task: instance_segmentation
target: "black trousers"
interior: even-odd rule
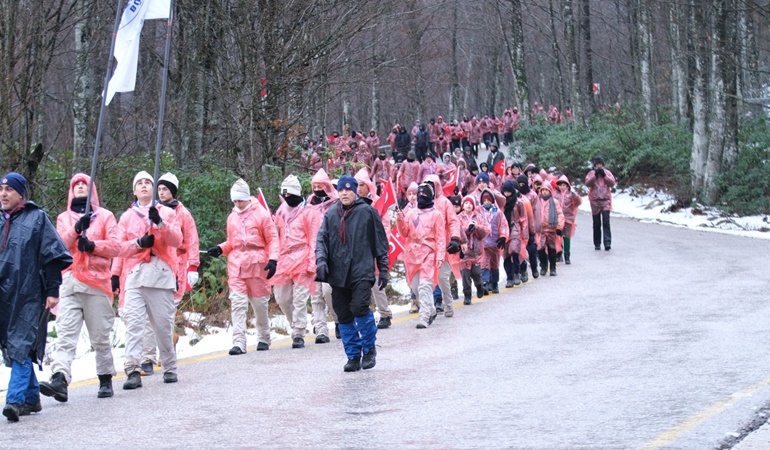
[[[603,241],[605,248],[611,247],[610,211],[602,211],[598,214],[593,215],[593,239],[595,247],[600,247]]]
[[[370,311],[369,307],[371,303],[371,290],[374,284],[374,281],[360,281],[347,288],[332,286],[332,302],[333,308],[338,318],[339,323],[349,323],[353,321],[355,317],[361,317],[367,315]]]

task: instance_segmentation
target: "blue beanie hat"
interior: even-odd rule
[[[25,197],[26,191],[26,179],[20,174],[15,172],[11,172],[2,177],[1,184],[7,185],[12,188],[16,191],[23,197]]]
[[[356,179],[348,175],[340,177],[337,183],[337,190],[348,189],[353,191],[357,193],[358,183]]]
[[[488,184],[489,184],[489,175],[485,172],[481,172],[477,175],[476,180],[477,184],[478,182],[482,181]]]

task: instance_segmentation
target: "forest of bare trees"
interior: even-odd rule
[[[693,196],[713,203],[717,198],[716,177],[737,161],[742,120],[764,114],[770,103],[770,0],[483,0],[470,3],[456,0],[382,2],[370,0],[212,0],[201,2],[177,0],[175,11],[163,145],[177,167],[193,168],[202,160],[212,160],[253,180],[264,164],[280,165],[295,140],[306,133],[315,138],[343,128],[343,121],[356,130],[376,129],[382,136],[395,124],[442,115],[449,120],[463,114],[497,114],[514,105],[527,112],[534,102],[574,110],[576,126],[588,126],[597,112],[616,103],[638,115],[641,126],[649,128],[665,122],[687,127],[692,134],[690,179]],[[110,41],[118,1],[70,0],[0,0],[0,156],[4,170],[16,170],[28,176],[33,187],[90,168]],[[142,155],[154,152],[166,21],[147,21],[143,30],[136,91],[117,95],[106,111],[102,141],[103,164],[126,155]]]

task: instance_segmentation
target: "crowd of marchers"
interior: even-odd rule
[[[80,330],[84,323],[96,355],[97,397],[113,397],[112,377],[116,375],[109,338],[114,323],[113,294],[119,294],[118,311],[126,326],[123,390],[140,389],[143,376],[152,375],[160,361],[165,384],[178,381],[173,327],[176,308],[185,291],[198,282],[199,255],[226,256],[233,340],[230,356],[246,354],[247,311],[250,304],[256,316],[259,352],[269,350],[271,344],[268,302],[272,293],[291,327],[292,349],[304,349],[308,323],[307,300],[312,306],[311,326],[316,345],[330,342],[330,319],[336,339],[341,339],[347,358],[343,369],[348,372],[375,367],[377,330],[392,327],[392,313],[384,291],[395,258],[392,242],[398,241],[414,303],[411,310],[420,314],[415,328],[428,329],[441,312],[448,319],[456,314],[452,303],[459,299],[456,280],[462,280],[463,304],[472,304],[473,288],[478,298],[499,292],[501,264],[508,288],[548,274],[555,277],[558,260],[569,265],[578,207],[582,201],[566,176],[506,160],[493,138],[487,160],[477,165],[472,147],[445,151],[437,162],[429,146],[421,163],[411,147],[401,163],[398,155],[372,160],[372,166],[333,181],[322,167],[313,174],[309,196],[295,175],[288,175],[281,183],[280,206],[272,213],[263,199],[255,197],[246,181],[239,178],[229,190],[233,207],[226,224],[227,239],[201,253],[194,218],[178,198],[179,179],[169,172],[155,182],[150,174],[140,170],[133,179],[134,203],[117,219],[100,204],[96,186],[86,174],[76,174],[70,181],[67,210],[58,215],[55,228],[45,213],[26,196],[26,179],[17,173],[8,173],[0,183],[0,204],[2,211],[0,258],[0,344],[11,375],[3,413],[11,422],[42,409],[40,394],[65,403]],[[585,179],[593,217],[593,242],[596,250],[612,248],[609,215],[615,178],[598,156]],[[50,381],[38,383],[33,367],[44,356],[49,310],[55,314],[58,333]],[[371,303],[380,315],[376,322]]]

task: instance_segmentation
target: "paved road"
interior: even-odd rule
[[[96,384],[72,387],[66,405],[45,397],[42,412],[15,424],[0,423],[0,448],[64,447],[77,448],[217,448],[221,447],[316,448],[507,448],[538,449],[713,448],[730,432],[736,431],[753,418],[755,409],[770,401],[770,338],[767,260],[770,242],[614,219],[612,252],[594,251],[589,237],[590,217],[581,214],[570,266],[559,266],[557,277],[546,277],[456,310],[454,319],[439,318],[428,330],[416,330],[414,316],[404,317],[378,335],[378,361],[375,369],[351,374],[341,371],[345,358],[340,341],[293,350],[286,343],[234,358],[220,354],[181,363],[178,384],[165,386],[158,375],[144,378],[144,387],[134,392],[117,389],[113,399],[96,399]]]

